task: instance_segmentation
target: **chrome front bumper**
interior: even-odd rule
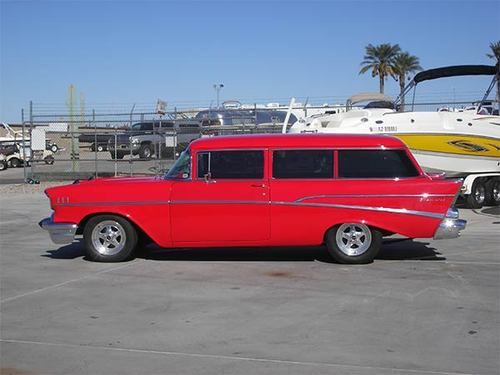
[[[49,232],[52,241],[57,244],[69,244],[73,242],[78,226],[77,224],[71,223],[54,223],[51,217],[43,219],[39,222],[39,226]]]
[[[464,230],[468,221],[459,219],[459,215],[458,210],[454,208],[450,208],[447,213],[445,217],[441,222],[433,238],[433,239],[437,240],[442,239],[449,239],[456,238],[460,236],[460,231]]]

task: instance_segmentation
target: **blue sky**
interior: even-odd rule
[[[77,93],[84,95],[87,109],[129,108],[135,102],[139,108],[152,108],[158,97],[167,100],[170,106],[208,105],[215,100],[214,83],[224,83],[220,100],[239,99],[245,102],[287,101],[293,96],[300,98],[310,97],[311,102],[341,103],[352,93],[363,91],[378,91],[378,80],[369,74],[358,75],[366,44],[398,43],[402,49],[418,56],[424,68],[464,64],[491,64],[492,60],[486,57],[490,42],[500,40],[500,1],[494,1],[285,1],[198,1],[0,1],[0,121],[20,122],[21,107],[27,110],[30,99],[40,108],[47,110],[64,108],[69,84],[75,85]],[[427,91],[430,97],[456,92],[457,100],[462,95],[480,95],[489,83],[489,78],[481,78],[452,84],[447,78],[440,86],[431,83]],[[398,84],[391,79],[386,83],[386,93],[395,95],[398,90]]]

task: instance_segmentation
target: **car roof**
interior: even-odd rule
[[[328,134],[261,134],[255,135],[218,136],[203,138],[193,141],[189,147],[193,150],[201,150],[219,148],[282,148],[304,148],[315,147],[338,148],[404,148],[405,144],[400,140],[392,136],[380,135]]]

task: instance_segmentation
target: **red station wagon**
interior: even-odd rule
[[[294,134],[290,135],[253,135],[204,138],[192,142],[164,177],[103,178],[46,189],[54,214],[40,222],[41,227],[49,231],[52,240],[58,244],[71,243],[76,235],[83,234],[87,256],[94,261],[123,261],[131,258],[140,238],[147,237],[161,248],[226,247],[311,246],[326,244],[334,260],[343,263],[370,263],[381,247],[382,237],[397,234],[412,238],[456,238],[467,222],[458,218],[458,211],[452,207],[462,184],[458,181],[425,175],[403,142],[391,136]]]

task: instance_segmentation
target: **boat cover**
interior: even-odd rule
[[[440,78],[459,76],[476,75],[493,75],[497,74],[498,70],[498,63],[496,66],[482,65],[467,65],[451,66],[433,69],[426,70],[419,73],[414,76],[413,80],[415,84],[426,80],[430,80]]]
[[[379,93],[368,92],[364,92],[362,93],[358,93],[351,96],[347,101],[347,106],[351,106],[355,104],[360,102],[371,101],[387,101],[392,102],[392,98],[389,96]]]

